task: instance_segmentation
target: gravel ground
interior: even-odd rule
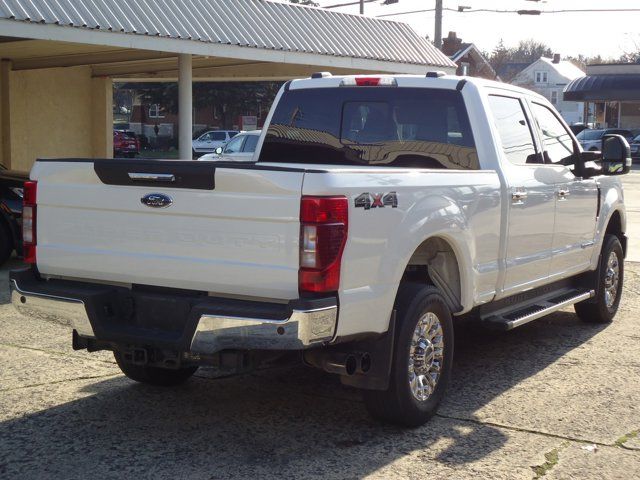
[[[581,323],[570,309],[506,333],[457,333],[453,382],[438,415],[421,429],[405,430],[376,423],[368,417],[357,391],[342,387],[335,378],[301,366],[276,368],[234,378],[214,379],[203,370],[183,387],[167,390],[135,384],[121,375],[108,351],[91,354],[71,350],[71,336],[63,327],[19,316],[8,302],[7,270],[20,265],[15,261],[0,272],[0,478],[122,478],[129,476],[160,479],[295,478],[395,478],[580,479],[640,479],[640,336],[637,313],[640,302],[640,263],[627,262],[624,298],[614,323],[606,327]],[[627,195],[632,223],[630,229],[640,228],[634,214],[640,198],[634,191]],[[640,183],[640,175],[633,173],[626,182]],[[640,258],[632,242],[631,259]]]

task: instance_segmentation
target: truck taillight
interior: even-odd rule
[[[25,263],[36,263],[36,246],[37,242],[36,233],[37,203],[37,181],[28,181],[24,183],[23,196],[22,228],[23,238],[23,254]]]
[[[301,221],[299,287],[300,292],[332,292],[338,290],[340,279],[341,258],[347,240],[348,220],[348,201],[346,197],[340,196],[325,197],[319,196],[303,196],[301,202],[300,223]]]

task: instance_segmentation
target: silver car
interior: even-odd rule
[[[612,128],[608,129],[586,129],[580,132],[576,137],[585,151],[599,151],[601,148],[602,137],[606,134],[616,134],[621,135],[626,138],[629,143],[631,143],[633,136],[629,130]]]
[[[201,156],[200,160],[240,161],[252,161],[261,132],[261,130],[254,130],[252,131],[242,132],[235,137],[227,144],[223,147],[218,147],[214,153]]]
[[[211,130],[202,134],[192,142],[194,157],[198,157],[203,154],[214,152],[218,147],[222,147],[227,144],[230,140],[236,136],[239,132],[234,130]]]

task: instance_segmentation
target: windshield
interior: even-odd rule
[[[370,87],[339,87],[341,88],[291,90],[284,93],[276,108],[261,150],[259,161],[272,162],[391,166],[429,168],[479,169],[475,146],[462,96],[458,91],[417,88]]]

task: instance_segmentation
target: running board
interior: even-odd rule
[[[552,295],[548,295],[541,299],[534,301],[524,306],[520,305],[507,311],[497,312],[487,317],[482,319],[485,324],[499,330],[510,330],[550,314],[561,309],[579,302],[590,299],[595,296],[595,290],[583,291],[574,290],[568,292]]]

